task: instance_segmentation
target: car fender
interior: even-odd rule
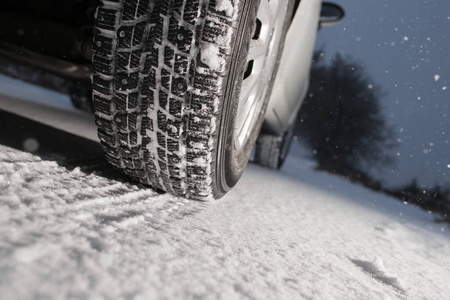
[[[320,0],[302,0],[299,5],[287,34],[287,35],[278,71],[269,100],[263,127],[263,131],[273,134],[283,134],[295,118],[308,90],[310,70],[317,32],[322,4]]]

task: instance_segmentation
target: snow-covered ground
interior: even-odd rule
[[[45,160],[35,155],[0,145],[0,299],[7,299],[105,299],[236,299],[450,299],[450,229],[445,225],[434,223],[432,215],[386,196],[372,192],[334,176],[314,171],[311,163],[297,155],[291,154],[282,172],[272,172],[250,164],[236,188],[218,202],[204,203],[177,198],[103,174],[102,168],[94,164],[87,168],[69,168],[57,160]]]

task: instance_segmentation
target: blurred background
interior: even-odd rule
[[[372,1],[340,0],[334,2],[343,7],[346,13],[345,19],[339,25],[321,29],[318,34],[309,92],[298,118],[297,137],[316,161],[319,169],[343,175],[371,188],[385,192],[403,200],[433,211],[441,211],[447,218],[450,205],[450,109],[449,85],[450,75],[450,42],[447,35],[450,31],[450,2],[446,0],[426,1]]]

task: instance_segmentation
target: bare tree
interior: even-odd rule
[[[380,104],[380,100],[384,95],[382,89],[373,82],[370,77],[366,75],[363,65],[357,63],[350,58],[337,54],[327,63],[324,58],[323,52],[319,51],[314,55],[309,92],[300,112],[298,120],[297,133],[311,149],[315,155],[320,167],[340,173],[348,174],[363,173],[367,164],[389,164],[395,160],[390,150],[396,146],[396,142],[392,128],[387,125]]]

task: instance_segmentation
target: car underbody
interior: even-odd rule
[[[74,106],[83,110],[91,111],[90,90],[90,85],[93,32],[95,17],[95,11],[101,1],[96,0],[6,0],[0,13],[0,22],[1,26],[0,35],[0,72],[6,75],[33,83],[44,87],[71,95]]]

